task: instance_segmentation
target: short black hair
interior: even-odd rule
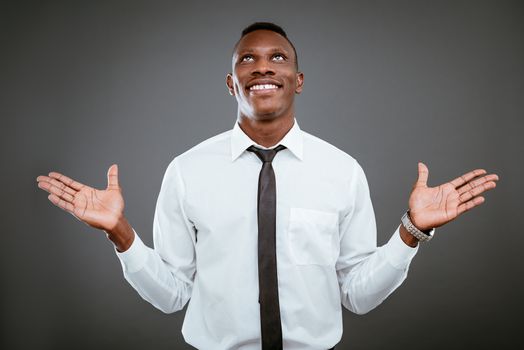
[[[242,30],[240,38],[235,45],[234,50],[235,51],[241,39],[248,34],[255,31],[260,30],[267,30],[272,31],[282,36],[286,39],[293,49],[295,57],[295,65],[298,71],[298,57],[296,49],[292,42],[291,42],[283,28],[276,24],[269,22],[256,22],[246,27]]]

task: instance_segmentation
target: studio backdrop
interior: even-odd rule
[[[416,175],[418,160],[429,165],[429,185],[441,184],[469,170],[482,167],[501,176],[497,189],[486,195],[486,204],[437,231],[431,243],[420,247],[404,284],[376,309],[361,317],[344,310],[344,334],[336,349],[508,349],[519,343],[524,291],[521,224],[524,87],[524,7],[521,1],[234,1],[2,1],[0,5],[0,92],[2,188],[1,319],[0,348],[7,349],[191,349],[180,334],[185,310],[166,316],[141,299],[124,278],[112,245],[105,236],[52,205],[36,184],[36,176],[55,170],[95,187],[105,188],[107,167],[118,162],[126,216],[147,245],[152,246],[153,213],[164,171],[173,158],[207,138],[232,128],[236,118],[236,102],[226,89],[225,76],[231,69],[231,53],[243,27],[255,21],[271,21],[283,26],[298,50],[299,67],[305,77],[304,92],[296,98],[296,117],[302,129],[329,142],[358,159],[367,176],[377,220],[379,245],[384,244],[398,226]]]

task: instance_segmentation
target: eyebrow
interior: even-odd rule
[[[287,55],[289,55],[289,51],[281,47],[274,47],[268,50],[270,51],[268,52],[273,53],[282,52],[286,54]],[[246,54],[250,54],[255,53],[255,50],[248,48],[247,49],[241,50],[239,50],[237,54],[240,56],[241,55]]]

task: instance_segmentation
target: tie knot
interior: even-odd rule
[[[262,149],[254,146],[250,146],[247,150],[251,152],[254,152],[262,162],[272,162],[277,152],[286,148],[286,147],[282,145],[279,145],[273,149]]]

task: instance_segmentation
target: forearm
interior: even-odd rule
[[[195,250],[196,232],[185,212],[184,205],[184,183],[177,168],[178,164],[176,158],[170,164],[165,173],[158,199],[153,222],[153,233],[154,249],[147,247],[133,229],[129,232],[130,227],[127,221],[121,220],[114,233],[117,238],[114,242],[117,246],[117,255],[121,262],[126,280],[136,289],[140,296],[165,313],[169,313],[181,310],[190,298],[196,273],[196,254]],[[132,237],[128,236],[132,231]]]
[[[117,254],[121,262],[125,278],[143,299],[147,301],[160,310],[166,313],[170,313],[182,309],[189,299],[192,291],[192,280],[184,275],[176,276],[158,253],[157,251],[146,246],[136,234],[132,245],[125,251]]]
[[[357,265],[353,266],[349,272],[339,271],[339,280],[341,287],[342,302],[345,307],[354,312],[360,314],[366,313],[374,308],[384,301],[406,278],[410,262],[418,249],[409,247],[402,239],[399,230],[397,230],[386,245],[376,249],[372,254],[367,256]]]

